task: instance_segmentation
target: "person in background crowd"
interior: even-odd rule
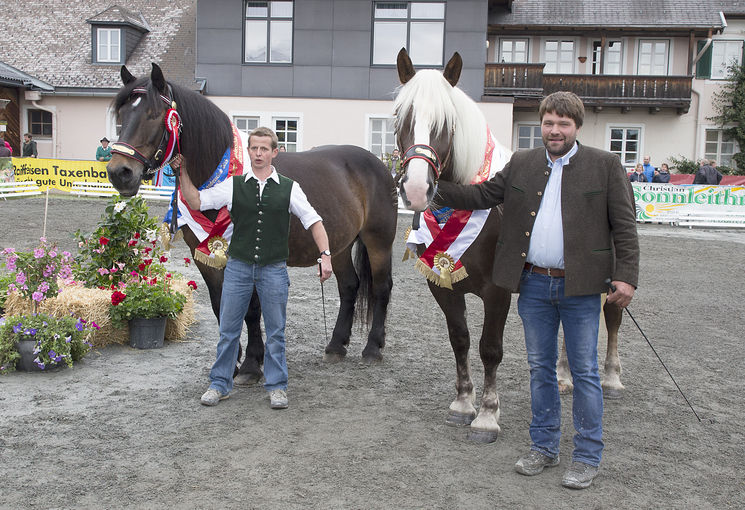
[[[646,180],[645,182],[652,182],[654,174],[655,167],[650,164],[651,159],[649,155],[643,156],[643,170]]]
[[[280,147],[279,145],[279,152],[286,152],[286,148],[285,145],[281,145]]]
[[[10,149],[4,144],[0,144],[0,158],[7,158],[11,157],[12,154]]]
[[[0,140],[2,141],[1,145],[8,150],[9,154],[8,156],[0,156],[1,157],[11,157],[13,151],[12,147],[9,142],[5,139],[5,132],[0,132]],[[4,150],[3,153],[5,152]]]
[[[703,158],[700,162],[700,167],[694,177],[693,184],[699,184],[718,185],[721,181],[723,177],[721,173],[711,166],[709,161]]]
[[[110,160],[112,156],[111,153],[111,149],[109,146],[109,140],[105,137],[100,140],[101,145],[97,148],[96,153],[96,160],[106,162]]]
[[[32,135],[29,133],[24,133],[24,142],[22,148],[22,157],[28,157],[37,158],[38,156],[36,140],[35,142],[32,138]]]
[[[659,169],[655,169],[655,173],[652,182],[657,183],[670,183],[670,176],[668,164],[662,163]]]
[[[544,147],[514,153],[508,164],[491,179],[476,185],[461,185],[440,180],[436,204],[465,210],[488,209],[504,203],[504,215],[493,267],[492,282],[518,294],[518,313],[522,320],[529,367],[532,417],[530,427],[531,449],[515,463],[515,471],[526,476],[538,475],[547,467],[558,466],[562,416],[556,369],[558,329],[562,326],[574,385],[572,412],[575,431],[572,461],[566,470],[561,483],[567,488],[582,489],[589,487],[597,475],[604,445],[602,435],[603,397],[598,370],[597,351],[601,293],[608,292],[607,301],[624,308],[631,302],[637,285],[639,269],[639,247],[632,187],[617,155],[577,143],[577,135],[583,124],[585,109],[580,98],[571,92],[559,91],[545,97],[538,108]],[[611,279],[614,289],[609,292],[606,278]]]
[[[648,182],[646,177],[642,163],[637,163],[634,172],[631,173],[629,177],[630,182]]]
[[[399,149],[395,148],[390,156],[389,155],[386,163],[391,175],[395,178],[398,173],[401,169],[401,161]]]

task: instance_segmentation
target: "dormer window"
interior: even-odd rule
[[[98,28],[96,31],[97,61],[101,63],[121,63],[121,30],[117,28]]]

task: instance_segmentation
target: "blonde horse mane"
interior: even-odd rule
[[[396,132],[404,128],[413,129],[414,122],[426,123],[429,130],[439,133],[447,129],[453,130],[452,142],[453,174],[453,182],[468,184],[479,170],[483,162],[487,138],[487,127],[485,118],[475,102],[457,87],[452,87],[439,71],[426,69],[417,72],[408,83],[400,87],[394,105]],[[409,111],[412,125],[408,126],[401,125],[408,116]]]

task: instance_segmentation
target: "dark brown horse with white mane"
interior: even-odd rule
[[[392,284],[392,245],[395,235],[397,215],[394,183],[385,165],[371,153],[355,146],[326,146],[300,153],[280,153],[273,162],[278,172],[298,182],[321,217],[329,237],[333,268],[337,281],[340,299],[340,308],[331,339],[325,349],[327,359],[341,359],[346,355],[356,306],[358,316],[370,325],[367,343],[362,353],[363,359],[373,361],[381,359],[385,340],[385,322]],[[115,153],[107,166],[110,181],[123,196],[135,196],[142,180],[152,174],[155,168],[163,163],[165,149],[174,135],[164,128],[176,109],[182,123],[177,141],[182,159],[181,170],[186,172],[198,188],[215,172],[227,149],[233,146],[234,132],[228,117],[213,103],[200,94],[167,82],[158,66],[153,64],[151,76],[135,79],[123,65],[121,72],[124,85],[115,98],[114,105],[122,126]],[[247,383],[259,381],[264,348],[260,328],[260,305],[255,293],[245,319],[248,329],[248,343],[245,357],[236,382]],[[317,266],[317,249],[309,232],[293,216],[291,226],[288,266]],[[219,318],[223,271],[195,260],[208,288],[214,314]],[[189,226],[182,226],[184,238],[193,253],[200,241]],[[219,211],[203,211],[206,217],[214,221]],[[243,164],[251,165],[246,156]]]
[[[405,155],[399,192],[407,208],[417,211],[430,210],[431,215],[424,214],[423,223],[409,237],[409,243],[416,247],[418,267],[427,275],[430,291],[445,315],[450,341],[456,359],[456,398],[451,404],[446,422],[450,425],[470,425],[469,437],[475,441],[494,442],[500,429],[498,423],[500,411],[495,372],[503,357],[503,331],[511,300],[510,292],[492,284],[491,273],[502,220],[501,207],[490,211],[458,212],[442,212],[432,201],[435,196],[438,179],[467,184],[488,178],[504,167],[510,153],[491,137],[486,121],[477,104],[456,86],[463,65],[459,54],[455,53],[442,73],[433,69],[416,72],[406,51],[401,49],[397,62],[399,78],[402,84],[394,103],[397,143]],[[465,296],[469,292],[483,299],[484,319],[479,345],[479,352],[484,368],[483,393],[478,413],[474,404],[476,396],[469,363],[470,336],[466,320]],[[620,386],[620,365],[615,344],[621,309],[614,306],[605,306],[606,320],[610,334],[604,388],[609,391],[607,384]],[[471,245],[458,246],[446,229],[454,217],[456,226],[471,237]]]

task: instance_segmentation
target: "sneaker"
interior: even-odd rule
[[[229,398],[229,394],[222,394],[217,390],[213,388],[209,388],[202,396],[200,401],[202,405],[210,406],[214,406],[218,404],[222,400]]]
[[[288,409],[288,400],[287,395],[285,390],[281,389],[277,389],[269,391],[270,403],[270,407],[273,409]]]
[[[535,450],[531,450],[528,454],[520,458],[515,465],[515,470],[519,473],[528,476],[532,476],[540,474],[545,467],[553,467],[559,465],[560,460],[559,456],[552,458]]]
[[[599,471],[599,468],[579,461],[573,461],[564,474],[562,481],[562,486],[573,489],[584,489],[590,486],[597,475]]]

